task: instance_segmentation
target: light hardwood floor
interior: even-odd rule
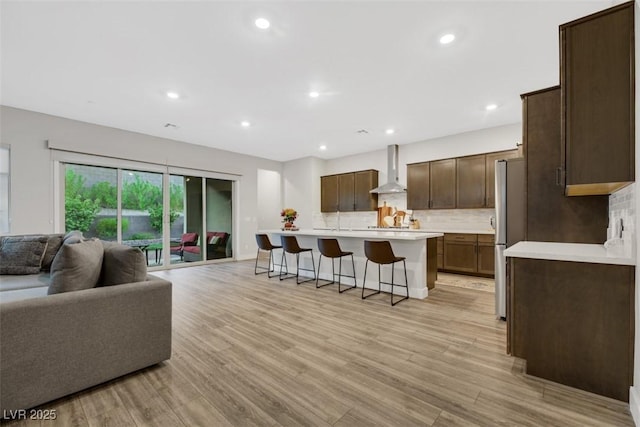
[[[278,426],[482,426],[510,425],[539,426],[624,426],[633,424],[626,404],[525,376],[522,362],[505,354],[506,326],[493,317],[493,293],[444,284],[447,278],[441,278],[427,300],[407,300],[391,308],[388,293],[362,300],[355,289],[339,295],[333,286],[316,289],[311,282],[297,286],[294,281],[254,275],[251,260],[153,273],[173,282],[173,356],[169,361],[41,407],[56,410],[59,419],[40,423],[10,422],[6,425],[79,426]]]

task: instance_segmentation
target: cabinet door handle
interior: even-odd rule
[[[557,186],[561,186],[561,181],[562,167],[558,167],[557,169],[556,167],[556,184]]]

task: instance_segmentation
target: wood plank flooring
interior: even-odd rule
[[[171,270],[153,273],[174,282],[173,355],[169,361],[46,405],[41,409],[56,409],[58,420],[37,422],[11,421],[5,425],[80,426],[363,426],[633,426],[627,404],[523,375],[523,361],[505,355],[506,323],[495,320],[493,313],[493,293],[445,285],[442,278],[427,300],[407,300],[391,308],[388,293],[362,300],[355,289],[339,295],[333,286],[316,289],[312,282],[296,286],[295,281],[253,275],[253,261],[246,261]]]

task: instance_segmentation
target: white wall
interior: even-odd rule
[[[292,161],[286,162],[283,169],[283,178],[284,204],[281,208],[294,208],[298,213],[298,217],[295,223],[300,228],[312,228],[314,213],[320,211],[320,176],[324,174],[324,161],[319,158],[308,157]]]
[[[258,169],[282,171],[282,164],[278,162],[166,139],[3,106],[0,109],[0,142],[11,145],[11,168],[12,172],[11,187],[11,234],[54,232],[54,189],[51,153],[46,144],[47,140],[56,148],[77,152],[194,169],[217,172],[239,176],[238,190],[240,195],[235,212],[236,229],[239,235],[233,237],[236,246],[234,253],[238,259],[255,257],[255,232],[258,226],[257,217],[257,177]],[[278,191],[274,191],[274,197],[279,197]]]
[[[282,180],[280,171],[258,169],[257,175],[257,221],[259,230],[274,229],[281,227],[279,212],[283,208],[282,189]]]

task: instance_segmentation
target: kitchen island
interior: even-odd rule
[[[301,229],[296,231],[280,230],[264,230],[259,232],[270,235],[271,241],[275,244],[280,244],[280,235],[295,235],[301,247],[312,248],[316,266],[320,255],[317,243],[317,238],[334,238],[338,240],[343,251],[351,251],[354,255],[356,281],[358,288],[362,287],[362,282],[366,260],[364,252],[364,240],[390,240],[395,256],[401,256],[406,258],[407,276],[410,298],[425,299],[428,295],[428,290],[434,288],[437,275],[437,238],[443,236],[443,233],[397,231]],[[378,276],[376,264],[371,264],[367,272],[367,280],[366,287],[372,289],[378,289]],[[331,280],[331,264],[328,259],[323,259],[319,276],[321,280]],[[404,277],[401,265],[395,264],[395,282],[404,284]],[[343,260],[343,273],[352,274],[350,256]],[[390,281],[391,273],[390,266],[382,266],[383,281]],[[311,261],[309,257],[304,255],[300,257],[302,267],[311,269]],[[287,260],[288,266],[296,266],[292,255]],[[391,287],[383,284],[382,291],[391,292]],[[343,282],[349,284],[353,283],[351,278],[343,278]],[[404,290],[395,288],[394,292],[403,294]],[[276,254],[276,262],[279,262],[279,254]],[[311,276],[310,272],[303,273]],[[336,264],[336,273],[338,268]]]

